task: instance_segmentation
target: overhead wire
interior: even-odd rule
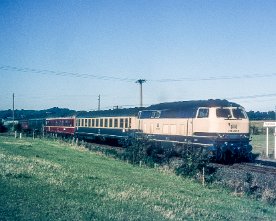
[[[81,78],[91,78],[101,80],[121,81],[128,82],[133,82],[137,80],[138,79],[131,78],[127,78],[117,77],[102,75],[87,74],[74,72],[58,71],[49,70],[45,69],[43,70],[31,68],[25,68],[13,66],[5,65],[1,66],[0,65],[0,70],[9,71],[25,72],[41,74],[47,75],[50,74],[58,76],[67,76]],[[153,82],[164,83],[173,82],[194,81],[209,81],[224,80],[245,79],[259,78],[274,77],[276,76],[276,73],[269,73],[265,74],[250,74],[236,75],[214,76],[199,78],[201,77],[197,77],[191,78],[193,77],[177,78],[153,79],[147,78],[147,82]]]
[[[6,65],[2,65],[4,66],[0,66],[0,70],[7,71],[14,71],[28,73],[34,73],[46,75],[66,76],[80,78],[91,78],[99,80],[104,80],[130,82],[134,82],[138,79],[128,78],[115,77],[103,75],[85,74],[75,72],[57,71],[49,70],[45,69],[43,70],[32,68],[25,68]],[[192,78],[178,78],[156,79],[147,79],[147,82],[153,82],[162,83],[172,82],[195,81],[209,81],[226,80],[245,79],[243,78],[249,79],[256,78],[275,77],[276,73],[268,73],[266,74],[248,74],[229,76],[214,76],[199,78],[198,77]],[[276,97],[276,93],[272,93],[270,94],[260,94],[245,96],[231,97],[225,99],[229,100],[233,100],[252,99],[268,97]],[[119,105],[126,107],[131,107],[138,106],[129,104],[127,105]]]

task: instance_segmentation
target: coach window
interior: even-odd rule
[[[128,118],[125,118],[125,128],[128,128]]]
[[[88,127],[91,127],[91,119],[88,119]]]
[[[80,126],[80,119],[78,119],[77,124],[77,126]]]
[[[85,119],[85,126],[86,128],[88,124],[87,123],[88,119]]]
[[[124,119],[120,119],[120,128],[124,128]]]
[[[131,118],[129,118],[129,128],[131,128]]]
[[[84,125],[84,119],[81,120],[82,128]]]
[[[108,127],[108,119],[105,118],[104,121],[104,127]]]
[[[109,120],[109,127],[113,127],[113,119],[111,117]]]
[[[198,114],[197,117],[200,118],[208,118],[209,116],[209,109],[205,108],[201,108],[198,110]]]
[[[96,127],[100,126],[99,125],[99,119],[96,119]]]
[[[100,119],[100,127],[103,127],[103,119]]]
[[[95,127],[95,119],[92,119],[92,127]]]
[[[114,127],[117,128],[118,126],[118,119],[116,117],[114,120]]]

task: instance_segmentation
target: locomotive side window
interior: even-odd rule
[[[131,128],[131,118],[129,118],[129,128]]]
[[[208,118],[209,116],[209,109],[207,108],[200,108],[198,111],[197,119],[198,118]]]
[[[231,114],[230,109],[220,108],[219,107],[216,111],[216,116],[220,118],[231,118]]]
[[[161,111],[152,111],[151,114],[150,118],[160,118],[161,114]]]
[[[246,117],[246,116],[243,110],[239,108],[234,108],[236,109],[232,109],[233,114],[234,118],[241,119],[239,118],[245,119]]]

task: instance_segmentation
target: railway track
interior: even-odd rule
[[[235,164],[231,166],[231,168],[236,169],[243,170],[245,171],[258,173],[267,174],[275,175],[276,177],[276,167],[271,166],[267,166],[253,163],[241,163],[239,164]]]
[[[231,165],[226,165],[214,163],[210,165],[214,166],[216,168],[226,168],[240,170],[248,172],[252,172],[262,174],[271,175],[276,176],[276,166],[275,164],[271,164],[271,163],[269,160],[268,165],[261,164],[259,161],[255,163],[238,163]]]

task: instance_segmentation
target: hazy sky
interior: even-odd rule
[[[88,110],[97,109],[99,93],[101,97],[101,108],[111,108],[118,105],[124,107],[139,106],[139,85],[134,82],[139,79],[147,79],[143,87],[145,105],[171,101],[207,99],[227,99],[241,104],[248,110],[274,110],[276,103],[276,0],[247,0],[190,1],[158,0],[130,0],[126,1],[116,0],[90,1],[48,0],[0,0],[0,109],[12,109],[12,93],[15,93],[15,109],[45,109],[57,106],[79,110]]]

